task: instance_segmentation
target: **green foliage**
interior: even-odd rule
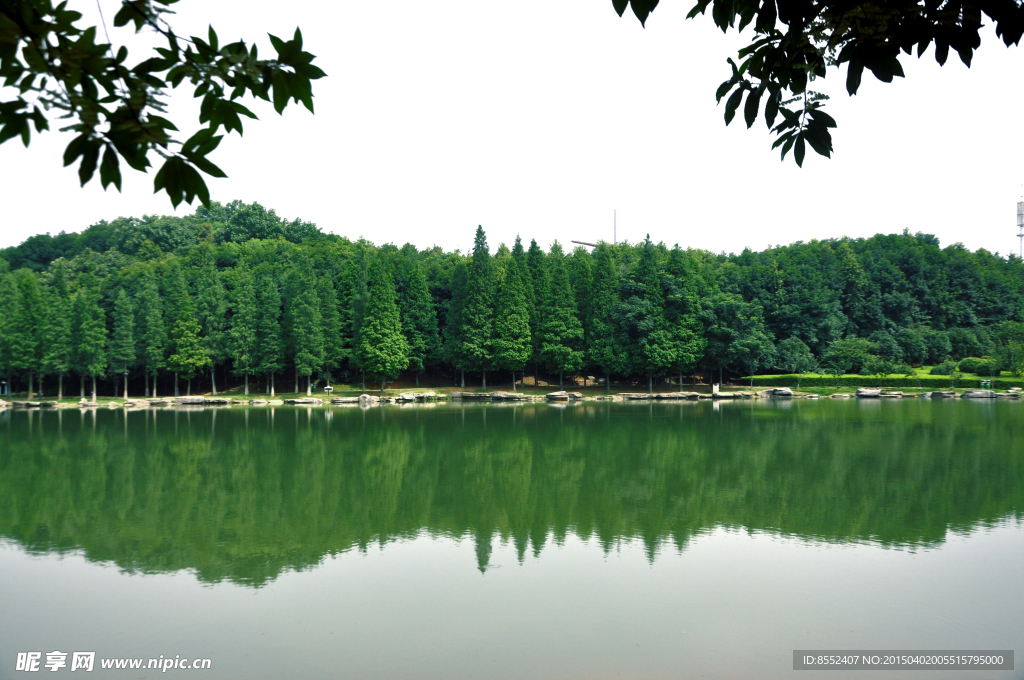
[[[577,371],[583,366],[583,330],[577,314],[575,299],[569,280],[565,256],[556,240],[545,260],[547,265],[547,289],[544,306],[541,311],[541,359],[549,369],[560,374]]]
[[[171,330],[170,337],[170,345],[171,353],[167,361],[167,368],[187,379],[191,379],[210,363],[210,357],[202,344],[200,336],[201,330],[196,317],[195,308],[190,296],[186,295],[179,306],[176,320]]]
[[[998,376],[1000,372],[1000,366],[999,361],[991,357],[968,357],[961,360],[958,365],[958,369],[965,373],[970,373],[982,376]]]
[[[465,307],[462,311],[463,326],[462,337],[462,352],[467,368],[486,371],[492,367],[494,362],[494,352],[493,345],[494,323],[495,273],[483,228],[479,225],[476,232],[473,253],[469,268],[468,288]]]
[[[830,69],[847,65],[846,88],[850,95],[857,94],[865,68],[885,84],[905,75],[899,59],[901,50],[909,55],[916,46],[918,58],[934,43],[936,61],[943,66],[952,47],[966,66],[970,66],[974,52],[979,47],[983,13],[994,23],[996,33],[1007,46],[1018,44],[1024,29],[1024,8],[1018,3],[984,0],[962,11],[921,1],[885,4],[884,10],[837,2],[808,3],[791,0],[763,3],[756,0],[698,0],[687,16],[692,18],[710,9],[712,20],[724,32],[753,25],[753,40],[738,52],[739,64],[728,58],[733,75],[717,89],[717,101],[726,99],[725,120],[729,125],[742,103],[745,126],[752,127],[763,107],[765,125],[778,137],[772,148],[782,147],[782,158],[792,149],[796,163],[802,166],[807,144],[819,155],[829,157],[833,149],[829,129],[835,127],[835,121],[821,110],[828,97],[808,89],[815,79],[825,78]],[[612,0],[620,17],[628,5],[643,25],[659,0]]]
[[[15,294],[13,308],[10,313],[11,320],[8,329],[9,368],[16,373],[28,376],[39,374],[42,369],[46,350],[46,338],[48,329],[47,312],[43,292],[36,275],[28,270],[18,270],[14,275]]]
[[[529,323],[529,312],[521,274],[516,260],[510,254],[506,254],[497,261],[497,293],[495,307],[494,360],[497,367],[515,372],[523,369],[532,354],[532,347]]]
[[[239,274],[233,297],[231,325],[229,332],[229,340],[230,354],[236,374],[252,374],[258,366],[259,352],[258,338],[259,324],[259,309],[257,303],[256,288],[251,272],[244,268]]]
[[[464,261],[459,261],[452,272],[450,282],[451,297],[447,309],[447,319],[444,331],[444,339],[443,352],[445,362],[458,370],[462,370],[468,367],[464,349],[464,334],[465,328],[464,313],[469,293],[469,271]]]
[[[109,356],[111,362],[119,372],[126,372],[128,367],[134,364],[136,359],[136,349],[134,323],[134,307],[124,288],[118,291],[113,312],[113,332],[110,343]]]
[[[387,380],[395,377],[408,367],[408,344],[403,334],[399,309],[397,305],[393,278],[384,256],[378,255],[371,263],[369,273],[369,294],[360,345],[357,349],[360,365],[370,377],[381,381],[382,391]]]
[[[1016,377],[1024,376],[1024,323],[1011,321],[1006,321],[996,327],[996,356],[1001,367],[1009,371]]]
[[[320,303],[320,309],[322,321],[322,333],[324,341],[324,355],[322,367],[329,381],[333,375],[332,371],[338,369],[347,355],[345,350],[341,327],[342,323],[335,286],[329,275],[317,276],[317,293]]]
[[[274,278],[268,276],[263,279],[257,290],[258,320],[256,345],[258,360],[255,365],[255,372],[264,375],[271,375],[283,369],[283,351],[281,321],[281,299],[278,286]]]
[[[100,305],[99,283],[92,274],[86,273],[79,277],[79,289],[74,300],[72,310],[73,369],[81,376],[95,376],[105,374],[107,365],[106,344],[106,313]]]
[[[586,338],[586,363],[597,368],[606,375],[629,373],[628,363],[620,350],[618,326],[612,316],[619,302],[619,277],[615,264],[613,251],[609,244],[602,242],[593,251],[594,264],[593,269],[592,294],[589,309],[590,317],[588,325],[590,331]]]
[[[72,311],[71,296],[68,285],[66,263],[62,261],[51,267],[47,298],[48,325],[46,333],[46,345],[42,372],[62,376],[71,371],[73,350],[71,334],[71,321]]]
[[[137,354],[148,376],[156,376],[159,370],[164,367],[165,359],[164,351],[166,343],[166,332],[159,290],[151,275],[147,275],[141,289],[137,311],[139,320],[137,324],[139,331],[136,335],[140,345],[137,350]]]
[[[317,294],[315,276],[308,264],[301,261],[295,272],[297,278],[295,291],[290,310],[292,321],[292,340],[294,344],[294,361],[298,374],[309,377],[324,365],[324,339],[320,300]]]
[[[409,344],[408,356],[410,370],[419,373],[436,364],[440,359],[440,341],[438,335],[437,316],[422,268],[416,260],[401,254],[396,260],[396,289],[403,327],[403,332]]]
[[[154,156],[164,161],[154,178],[155,191],[165,191],[174,206],[199,198],[205,206],[210,204],[209,192],[201,174],[223,178],[225,173],[208,159],[226,133],[243,132],[241,117],[257,118],[239,99],[248,95],[271,102],[280,114],[291,99],[313,112],[311,81],[326,75],[312,63],[314,55],[304,51],[299,29],[289,42],[270,35],[276,55],[273,59],[258,59],[256,47],[241,41],[221,45],[212,25],[206,37],[179,38],[165,18],[175,0],[123,0],[113,22],[115,26],[133,25],[136,32],[147,31],[167,43],[132,66],[127,47],[97,42],[97,26],[82,27],[82,14],[47,0],[19,0],[0,9],[0,75],[8,88],[17,88],[17,95],[0,103],[0,143],[19,136],[27,148],[33,125],[37,134],[50,128],[46,112],[56,112],[63,121],[61,129],[76,133],[64,152],[64,166],[79,162],[78,175],[83,186],[99,171],[102,185],[121,189],[121,160],[137,171],[147,171]],[[183,142],[172,135],[179,129],[164,116],[167,95],[186,81],[192,86],[195,98],[201,98],[199,130]]]
[[[200,208],[188,218],[149,216],[98,223],[75,237],[71,257],[57,256],[65,236],[47,237],[55,248],[36,248],[43,240],[31,239],[0,257],[0,375],[21,380],[29,375],[13,366],[12,342],[27,346],[20,315],[17,281],[36,280],[43,322],[42,359],[33,354],[37,374],[82,373],[80,326],[84,320],[105,355],[94,362],[100,376],[123,367],[113,356],[113,315],[120,290],[134,305],[135,362],[146,376],[161,378],[166,357],[179,353],[173,332],[180,317],[200,323],[194,335],[208,354],[211,381],[224,367],[237,373],[327,375],[359,380],[361,332],[366,318],[368,264],[381,256],[392,265],[402,333],[408,345],[409,378],[434,366],[437,380],[466,369],[489,370],[520,361],[519,345],[528,337],[532,351],[523,368],[571,374],[583,371],[632,379],[668,375],[680,378],[700,366],[722,372],[723,378],[756,373],[771,362],[774,338],[794,339],[836,375],[873,370],[872,357],[890,362],[885,371],[898,371],[899,363],[937,365],[949,357],[991,357],[999,369],[1024,371],[1020,327],[1024,320],[1024,263],[955,245],[941,250],[933,236],[908,234],[809,242],[728,256],[652,243],[601,243],[591,252],[578,248],[567,258],[557,245],[546,255],[534,241],[527,251],[522,242],[491,257],[481,228],[472,260],[458,253],[348,241],[297,221],[286,222],[258,205],[235,202]],[[519,317],[502,311],[519,302],[501,301],[498,269],[511,269],[506,260],[516,262],[530,331],[519,328]],[[253,280],[256,312],[256,348],[239,354],[235,332],[252,326],[246,278]],[[89,297],[104,317],[96,323],[83,312]],[[10,274],[6,257],[33,265]],[[437,338],[438,324],[444,328],[444,345]],[[530,307],[530,290],[541,304]]]
[[[958,366],[957,362],[951,361],[946,361],[932,367],[929,372],[931,375],[948,376],[952,375]]]
[[[211,261],[200,267],[196,281],[197,295],[196,301],[197,317],[202,332],[202,344],[210,358],[210,365],[216,365],[228,357],[228,336],[226,332],[227,296],[219,273]]]
[[[828,369],[830,374],[838,376],[851,371],[858,372],[866,365],[875,349],[875,344],[864,338],[849,337],[841,340],[836,340],[829,345],[822,359],[822,365]]]

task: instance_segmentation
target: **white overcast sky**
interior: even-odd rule
[[[725,60],[751,36],[719,33],[708,17],[684,20],[693,0],[664,0],[643,29],[630,13],[619,19],[608,0],[531,0],[513,3],[480,0],[360,2],[182,0],[172,21],[179,33],[204,35],[208,22],[217,27],[222,41],[255,38],[269,56],[268,31],[286,38],[300,25],[306,45],[329,76],[314,84],[316,116],[292,106],[280,118],[266,102],[251,106],[262,120],[248,122],[245,137],[226,140],[212,157],[230,177],[209,182],[213,199],[257,201],[287,218],[302,217],[333,233],[385,243],[469,249],[476,224],[484,225],[492,248],[519,235],[539,242],[612,239],[612,210],[618,210],[618,240],[640,241],[648,232],[655,241],[729,252],[819,238],[925,231],[943,242],[1016,253],[1015,207],[1024,181],[1023,54],[998,42],[990,25],[969,71],[953,53],[944,69],[936,66],[930,49],[923,59],[901,57],[908,77],[886,86],[867,74],[856,98],[844,94],[845,67],[818,87],[834,97],[827,108],[838,121],[831,161],[809,153],[803,169],[779,159],[762,119],[749,131],[738,119],[727,129],[713,93],[730,72]],[[126,169],[123,192],[101,190],[98,179],[79,189],[75,168],[61,168],[67,134],[45,133],[26,151],[16,139],[0,146],[1,246],[13,245],[38,232],[79,231],[101,219],[173,211],[165,194],[152,193],[152,177]],[[175,98],[171,119],[195,125],[196,107],[189,95]],[[96,3],[73,0],[71,4],[94,19]],[[120,3],[101,0],[109,23]],[[112,31],[113,42],[135,41],[130,32]]]

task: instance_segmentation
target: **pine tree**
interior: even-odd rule
[[[281,299],[277,283],[272,276],[266,276],[262,285],[258,290],[259,319],[257,333],[257,347],[258,357],[257,372],[262,375],[268,376],[269,382],[269,394],[274,397],[274,375],[283,368],[283,350],[281,322]]]
[[[469,271],[468,297],[463,313],[463,353],[469,368],[482,370],[482,387],[486,389],[486,371],[493,366],[493,326],[495,278],[493,265],[482,226],[478,226],[475,237],[474,249]]]
[[[257,334],[259,317],[256,299],[255,285],[251,273],[248,269],[241,269],[234,293],[233,310],[229,335],[229,348],[235,373],[244,375],[244,395],[249,396],[249,376],[257,366]]]
[[[317,277],[317,291],[320,302],[320,309],[322,321],[322,331],[324,342],[323,366],[328,384],[332,382],[333,376],[332,371],[336,370],[341,367],[346,355],[344,344],[345,339],[342,333],[342,323],[337,294],[332,277],[328,274]]]
[[[532,353],[528,306],[522,280],[516,260],[507,254],[498,261],[497,274],[498,287],[495,311],[495,335],[493,343],[496,364],[501,368],[512,371],[513,392],[516,384],[516,372],[522,370]]]
[[[297,291],[291,305],[292,335],[294,346],[294,361],[297,375],[305,376],[307,380],[307,395],[311,393],[311,375],[322,367],[324,359],[324,342],[320,302],[316,288],[315,276],[311,264],[305,257],[298,262],[297,271]]]
[[[592,288],[589,310],[589,325],[590,333],[585,335],[586,343],[586,363],[597,368],[605,374],[606,390],[610,392],[610,375],[626,372],[628,368],[623,362],[619,340],[619,330],[613,318],[614,310],[618,304],[620,283],[612,249],[606,242],[600,242],[593,252],[594,266]]]
[[[100,304],[99,284],[91,273],[84,273],[79,278],[79,288],[73,303],[72,325],[73,347],[73,362],[76,372],[82,377],[90,376],[92,383],[92,402],[96,401],[96,376],[104,374],[107,366],[106,345],[106,315]]]
[[[565,258],[560,245],[556,240],[546,258],[548,271],[547,280],[549,284],[542,316],[541,330],[542,334],[541,357],[548,369],[559,373],[559,385],[562,390],[565,372],[573,372],[582,367],[584,355],[583,350],[583,331],[577,312],[575,299],[569,279]]]
[[[462,373],[462,387],[465,387],[464,373],[466,366],[466,360],[464,352],[464,312],[468,296],[469,272],[467,265],[463,261],[459,261],[453,269],[449,285],[452,297],[449,301],[444,332],[443,356],[446,363]]]
[[[417,386],[419,382],[419,375],[438,361],[440,353],[436,312],[422,269],[415,260],[403,253],[396,257],[402,266],[402,277],[401,286],[396,279],[396,288],[399,292],[398,299],[404,333],[409,346],[409,369],[415,373]]]
[[[178,317],[171,331],[172,346],[173,350],[167,361],[168,368],[175,373],[175,392],[177,397],[177,380],[179,375],[185,377],[188,383],[187,394],[191,395],[191,379],[210,363],[209,355],[203,346],[200,337],[201,330],[197,320],[195,310],[190,296],[185,296],[178,310]]]
[[[211,361],[208,362],[210,373],[212,394],[217,395],[215,375],[215,367],[227,358],[228,340],[225,332],[227,305],[224,287],[219,274],[212,261],[202,267],[196,281],[197,289],[197,320],[200,324],[202,335],[201,343]]]
[[[128,367],[134,363],[136,358],[136,353],[134,331],[134,309],[131,301],[126,291],[122,287],[116,296],[113,314],[113,333],[110,341],[109,354],[110,360],[124,379],[124,398],[128,399]]]
[[[372,263],[369,272],[369,295],[358,352],[359,363],[370,376],[381,381],[381,395],[389,378],[393,378],[408,367],[408,344],[403,334],[399,309],[397,305],[393,279],[383,255],[378,255]]]
[[[156,283],[151,275],[147,275],[141,287],[137,315],[139,331],[136,335],[138,339],[138,347],[137,354],[143,366],[147,387],[146,396],[157,397],[157,377],[165,362],[164,350],[167,338],[160,296]],[[148,386],[150,377],[153,381],[151,394]]]
[[[44,361],[44,372],[58,376],[58,401],[63,399],[63,378],[71,370],[72,354],[71,323],[71,299],[67,281],[67,267],[62,259],[51,264],[48,302],[47,305],[50,310]]]
[[[43,293],[36,274],[26,269],[15,272],[14,279],[16,294],[9,339],[10,365],[14,372],[26,376],[28,381],[28,399],[33,397],[33,378],[42,372],[46,346],[46,336],[48,328],[48,322]]]

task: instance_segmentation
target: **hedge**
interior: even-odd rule
[[[917,388],[918,384],[929,391],[950,390],[950,378],[946,376],[921,376],[917,378],[909,378],[901,376],[890,376],[882,380],[875,377],[855,374],[840,375],[839,383],[840,387],[867,387],[871,388],[882,387]],[[753,380],[755,386],[781,387],[797,387],[797,375],[755,375]],[[836,387],[836,380],[833,376],[821,375],[805,375],[801,382],[801,387]],[[1024,378],[1004,377],[991,379],[992,389],[1008,389],[1012,387],[1024,387]],[[961,376],[953,385],[958,388],[979,388],[982,378]],[[750,384],[750,375],[740,381],[746,384]]]

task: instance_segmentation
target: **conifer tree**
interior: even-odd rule
[[[625,286],[625,299],[618,305],[615,313],[623,333],[622,338],[629,355],[633,371],[648,376],[649,391],[653,393],[653,378],[667,372],[676,360],[674,344],[665,320],[664,299],[654,244],[647,238],[640,250],[640,256],[630,281]]]
[[[583,330],[577,314],[575,298],[569,279],[566,262],[560,245],[556,240],[546,258],[548,272],[547,281],[549,285],[542,314],[541,330],[542,334],[541,357],[548,369],[559,373],[559,387],[563,388],[564,376],[565,372],[573,372],[582,367],[584,355],[583,350]]]
[[[257,372],[268,377],[268,390],[270,395],[274,397],[274,375],[283,368],[283,350],[281,322],[281,299],[277,283],[272,276],[265,276],[262,284],[258,291],[259,318],[257,331],[258,365]]]
[[[517,234],[511,254],[515,260],[523,287],[528,311],[531,322],[531,334],[534,330],[533,321],[536,315],[536,304],[533,277],[528,262],[528,255],[522,244],[521,237]]]
[[[167,361],[168,368],[175,373],[175,396],[178,396],[178,375],[185,377],[187,381],[187,394],[191,396],[191,379],[210,363],[210,358],[200,339],[201,330],[196,317],[195,308],[190,296],[186,295],[181,304],[178,311],[178,317],[171,331],[172,346],[173,350]]]
[[[73,303],[72,325],[74,368],[81,378],[90,377],[92,384],[92,402],[96,401],[96,375],[103,375],[107,369],[106,340],[106,315],[100,304],[99,283],[92,274],[87,272],[79,277],[79,288]]]
[[[158,273],[158,278],[161,284],[161,291],[164,308],[163,313],[165,327],[169,335],[177,322],[182,306],[188,304],[186,299],[189,295],[188,286],[178,258],[171,257],[162,271]]]
[[[361,239],[357,242],[355,256],[353,264],[352,283],[349,289],[349,308],[351,315],[351,361],[353,370],[361,374],[363,378],[363,388],[365,392],[365,371],[359,363],[359,355],[358,348],[360,344],[362,326],[369,295],[368,286],[368,269],[370,260],[372,256],[367,242]]]
[[[666,320],[674,345],[675,358],[671,369],[679,376],[679,390],[682,391],[683,375],[694,370],[704,355],[706,345],[701,310],[702,286],[689,260],[688,254],[677,245],[670,251],[666,270],[673,287],[671,294],[666,298],[665,305]]]
[[[462,375],[461,387],[465,387],[464,373],[466,366],[466,361],[464,353],[464,312],[468,296],[469,276],[469,270],[464,261],[459,261],[453,269],[449,286],[452,296],[449,302],[444,333],[444,343],[443,350],[444,360]]]
[[[44,372],[58,376],[58,401],[63,399],[63,378],[71,370],[72,354],[71,323],[71,296],[68,288],[66,263],[61,259],[51,264],[48,302],[49,314],[44,365]]]
[[[463,353],[469,368],[482,371],[482,387],[486,389],[486,372],[493,364],[493,326],[495,278],[493,265],[482,226],[477,226],[472,259],[470,264],[467,301],[463,313]]]
[[[14,273],[16,292],[9,339],[10,365],[14,372],[26,376],[28,381],[28,399],[33,397],[33,378],[42,372],[46,346],[46,338],[48,323],[43,293],[36,274],[24,268]]]
[[[227,358],[228,340],[226,332],[226,321],[227,303],[224,287],[219,274],[212,261],[201,268],[196,281],[197,291],[197,317],[202,333],[201,343],[210,360],[208,364],[210,372],[212,394],[217,395],[215,367]]]
[[[591,253],[583,246],[577,246],[569,259],[570,271],[570,281],[574,292],[577,305],[577,312],[584,332],[584,349],[587,343],[590,330],[590,307],[592,295],[593,275]],[[584,359],[584,367],[588,368],[586,364],[586,353]]]
[[[229,334],[229,347],[235,373],[244,375],[244,395],[249,396],[249,376],[257,366],[257,334],[259,318],[254,281],[251,272],[247,269],[242,269],[239,274],[234,296],[231,323]]]
[[[594,265],[591,298],[589,308],[589,334],[586,334],[586,363],[600,370],[605,375],[606,391],[610,391],[610,375],[626,372],[629,368],[624,364],[619,341],[619,331],[613,315],[619,300],[620,282],[612,248],[603,241],[598,244],[593,253]]]
[[[320,300],[317,294],[315,276],[310,262],[304,257],[297,265],[297,293],[292,300],[291,311],[292,329],[292,340],[294,344],[294,361],[297,375],[307,377],[307,395],[311,394],[311,375],[323,366],[324,356],[324,342]]]
[[[128,400],[128,367],[134,363],[136,358],[136,352],[134,332],[134,309],[131,301],[126,291],[122,287],[116,296],[113,314],[113,333],[110,341],[109,356],[115,371],[124,378],[124,398]]]
[[[136,335],[138,339],[137,355],[142,364],[147,386],[145,395],[157,398],[157,377],[165,362],[164,352],[167,336],[159,291],[152,275],[147,275],[141,286],[137,315],[139,331]],[[153,380],[152,393],[149,389],[149,378]]]
[[[342,269],[337,290],[341,340],[341,352],[339,356],[339,366],[348,366],[355,370],[354,348],[355,320],[354,298],[359,287],[360,271],[354,259],[350,259]]]
[[[10,339],[13,332],[13,313],[16,296],[16,290],[12,276],[8,272],[9,266],[5,259],[0,258],[0,376],[5,377],[6,386],[10,391],[12,374],[10,362]]]
[[[526,267],[523,271],[525,279],[530,280],[530,286],[533,290],[533,302],[530,325],[533,345],[533,360],[535,371],[535,385],[537,385],[537,370],[542,360],[541,355],[543,338],[542,321],[543,311],[547,304],[548,287],[548,276],[544,253],[535,240],[531,240],[530,246],[526,254]]]
[[[393,378],[408,367],[408,344],[402,332],[400,313],[396,300],[394,282],[383,254],[374,258],[369,271],[369,296],[358,351],[360,365],[372,378],[380,380],[382,396],[388,378]]]
[[[420,374],[439,360],[439,343],[436,313],[423,271],[417,262],[406,254],[401,254],[397,257],[402,264],[403,281],[401,287],[396,280],[396,289],[400,289],[398,300],[404,333],[408,343],[409,369],[414,372],[417,386]]]
[[[500,259],[497,263],[497,292],[495,310],[495,332],[493,341],[496,366],[512,372],[512,388],[516,390],[516,372],[522,370],[532,353],[528,306],[522,280],[516,260],[506,251],[499,254]]]
[[[342,323],[336,290],[332,278],[328,273],[317,277],[317,291],[320,302],[320,310],[322,321],[322,333],[324,341],[323,367],[328,384],[332,382],[334,370],[340,368],[345,357],[344,338],[342,334]]]

